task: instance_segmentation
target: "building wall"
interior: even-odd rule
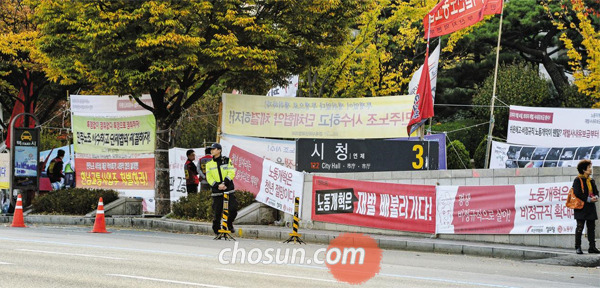
[[[406,184],[437,185],[451,185],[480,186],[569,182],[578,174],[575,167],[549,167],[547,168],[533,168],[452,170],[422,171],[372,172],[348,173],[328,173],[306,174],[305,178],[300,227],[304,227],[327,230],[392,235],[409,235],[423,237],[435,237],[443,239],[450,239],[470,241],[477,241],[534,246],[538,246],[562,248],[574,248],[574,235],[456,235],[440,234],[434,235],[421,233],[397,231],[311,221],[311,208],[313,204],[312,193],[312,181],[313,175],[354,180]],[[587,237],[582,238],[582,248],[587,249],[588,245]],[[596,239],[600,239],[600,226],[596,230]],[[593,167],[596,172],[600,175],[600,167]],[[600,205],[596,204],[598,212],[600,212]],[[600,225],[600,221],[596,221],[596,226]]]

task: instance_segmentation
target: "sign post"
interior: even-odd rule
[[[10,187],[11,203],[15,194],[15,190],[20,190],[22,195],[25,197],[24,202],[29,204],[31,200],[28,194],[22,192],[36,192],[39,188],[39,155],[40,135],[39,122],[35,115],[28,113],[20,113],[10,122],[11,136],[11,176]],[[23,127],[15,127],[14,124],[18,118],[24,116],[32,118],[38,125],[33,128]]]

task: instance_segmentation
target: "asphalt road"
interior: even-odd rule
[[[209,236],[144,231],[108,229],[114,233],[106,234],[89,233],[90,227],[66,227],[38,226],[26,228],[12,228],[0,225],[0,287],[262,287],[353,287],[358,286],[339,282],[332,276],[326,266],[313,263],[298,264],[299,258],[294,258],[296,264],[223,264],[218,261],[222,249],[234,247],[234,242],[212,240]],[[397,251],[383,251],[380,273],[360,286],[371,287],[600,287],[600,269],[548,265],[519,261],[455,255]],[[237,239],[238,247],[248,251],[255,248],[268,249],[305,248],[307,259],[311,259],[314,252],[327,246],[318,244],[296,245],[263,240]],[[227,250],[222,255],[222,261],[231,262],[232,254]]]

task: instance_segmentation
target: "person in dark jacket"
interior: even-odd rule
[[[583,254],[581,247],[581,241],[584,225],[586,225],[589,244],[588,252],[595,254],[600,253],[595,244],[595,220],[597,220],[596,203],[598,199],[599,192],[594,180],[591,178],[592,170],[592,164],[590,160],[583,160],[578,163],[577,168],[579,174],[573,183],[573,190],[576,197],[584,201],[584,205],[582,209],[574,209],[574,217],[577,222],[575,237],[575,246],[577,254]]]
[[[61,149],[57,151],[57,155],[50,163],[47,169],[47,174],[51,184],[53,190],[57,190],[61,189],[63,184],[63,179],[66,177],[63,173],[63,162],[62,160],[65,154],[64,150]]]
[[[195,154],[194,150],[190,149],[186,153],[188,159],[186,161],[184,166],[185,172],[186,186],[186,190],[188,194],[194,194],[198,192],[199,179],[198,175],[199,175],[197,168],[194,162],[195,160]]]
[[[222,149],[221,145],[215,142],[211,147],[212,160],[206,164],[206,178],[209,185],[211,186],[213,202],[212,208],[214,213],[213,224],[212,228],[215,234],[218,234],[221,227],[221,221],[223,210],[223,203],[224,193],[229,194],[229,201],[228,206],[229,212],[227,224],[228,231],[234,232],[233,223],[237,215],[237,208],[238,204],[235,196],[233,180],[235,176],[235,169],[231,160],[226,157],[221,155]]]

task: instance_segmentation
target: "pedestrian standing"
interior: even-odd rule
[[[191,149],[186,152],[187,158],[184,166],[185,172],[186,186],[186,190],[188,194],[194,194],[198,192],[199,179],[198,175],[199,175],[196,165],[194,164],[195,158],[195,151]]]
[[[211,147],[207,147],[206,149],[205,147],[205,156],[201,157],[198,162],[199,171],[201,180],[200,183],[200,191],[206,191],[211,190],[211,188],[206,179],[206,164],[212,160],[211,150],[212,148]]]
[[[213,225],[212,227],[215,234],[219,234],[218,232],[221,227],[221,221],[223,210],[223,203],[224,193],[228,193],[229,197],[228,209],[229,213],[227,222],[227,226],[231,232],[236,232],[233,227],[233,223],[237,215],[237,208],[238,204],[234,193],[234,185],[233,180],[235,176],[235,169],[231,160],[227,157],[221,155],[222,149],[221,145],[215,142],[211,147],[212,160],[206,164],[207,181],[211,188],[211,194],[213,201],[212,207],[214,212]]]
[[[588,253],[598,254],[600,251],[596,248],[595,239],[595,220],[597,220],[596,203],[598,199],[599,192],[594,180],[591,178],[592,172],[592,162],[589,160],[583,160],[578,163],[577,168],[579,174],[573,182],[573,191],[575,196],[584,202],[582,209],[574,209],[574,217],[577,222],[575,237],[575,246],[577,254],[583,254],[581,247],[582,234],[585,224],[587,227],[587,232],[589,244]]]
[[[62,188],[65,176],[63,173],[63,162],[62,160],[66,152],[60,148],[57,152],[57,156],[51,161],[47,169],[47,174],[51,184],[53,190],[58,190]]]

